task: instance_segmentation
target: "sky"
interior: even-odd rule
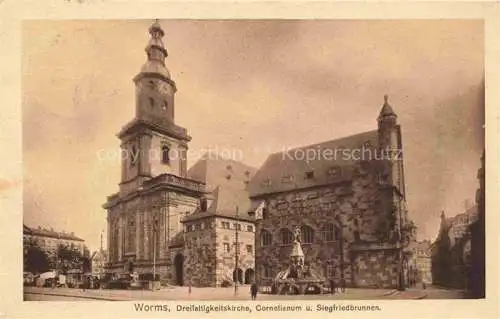
[[[448,217],[461,213],[467,200],[473,202],[478,183],[476,175],[484,145],[484,38],[482,21],[471,20],[159,20],[166,34],[164,42],[169,53],[167,65],[178,88],[175,105],[176,123],[186,128],[193,139],[189,145],[189,167],[207,150],[214,152],[234,152],[244,163],[258,168],[270,153],[376,129],[376,120],[386,93],[402,127],[407,200],[410,217],[417,223],[419,239],[433,239],[438,231],[440,214],[443,209]],[[120,177],[119,140],[115,135],[134,116],[135,88],[132,80],[146,59],[144,50],[149,38],[150,20],[77,20],[40,21],[32,20],[23,23],[22,87],[23,109],[24,223],[33,227],[39,226],[72,232],[86,240],[91,249],[99,248],[101,231],[106,230],[106,213],[102,206],[107,196],[117,192]]]

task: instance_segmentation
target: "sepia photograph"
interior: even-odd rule
[[[23,20],[22,25],[21,75],[23,179],[22,233],[23,301],[219,301],[318,301],[317,307],[333,307],[329,300],[413,300],[485,299],[485,50],[484,19],[373,20],[311,19],[149,19],[131,20]],[[301,307],[299,302],[285,307]]]

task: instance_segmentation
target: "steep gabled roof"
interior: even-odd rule
[[[249,182],[254,175],[257,169],[235,160],[222,158],[216,154],[207,153],[196,163],[189,169],[188,174],[189,178],[205,183],[207,186],[207,190],[211,191],[210,196],[212,200],[206,211],[197,211],[184,218],[183,221],[187,221],[204,218],[212,216],[235,218],[242,220],[251,220],[248,215],[248,211],[250,207],[250,201],[247,189]],[[238,207],[238,215],[236,212],[236,207]]]

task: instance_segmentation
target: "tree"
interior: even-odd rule
[[[82,262],[83,256],[79,249],[72,244],[70,245],[66,245],[60,244],[57,248],[55,256],[55,268],[62,270],[64,274],[70,269],[80,269],[82,266]]]
[[[47,255],[38,245],[35,241],[29,241],[26,246],[24,252],[24,269],[35,274],[44,272],[50,270],[49,259]]]

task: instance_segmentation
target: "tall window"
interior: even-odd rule
[[[206,198],[202,198],[200,202],[200,209],[202,212],[206,212],[207,210],[207,200]]]
[[[292,244],[293,240],[293,234],[289,229],[285,228],[284,228],[280,230],[280,240],[282,245],[288,245]]]
[[[154,109],[155,105],[155,103],[154,99],[150,97],[148,100],[149,100],[149,104],[151,109]]]
[[[264,230],[263,229],[261,234],[262,238],[262,246],[268,246],[272,244],[272,236],[268,231]]]
[[[230,251],[230,247],[229,243],[223,243],[224,251],[225,252],[229,253]]]
[[[268,278],[272,277],[272,273],[271,268],[269,265],[262,265],[262,277],[264,278]]]
[[[331,223],[324,226],[324,239],[326,242],[330,242],[335,240],[335,226]]]
[[[309,226],[305,225],[301,227],[302,243],[305,244],[309,244],[313,243],[314,236],[314,232],[312,228]]]
[[[336,241],[340,240],[341,234],[341,230],[338,226],[334,226],[334,235],[335,241]]]
[[[136,226],[135,217],[136,216],[132,215],[128,217],[128,239],[127,252],[135,252],[136,248]]]
[[[130,165],[133,166],[137,163],[138,157],[138,151],[136,145],[133,145],[131,150],[130,157]]]
[[[169,164],[170,161],[169,154],[170,149],[169,148],[167,145],[163,145],[161,150],[162,156],[162,163],[167,164]]]

